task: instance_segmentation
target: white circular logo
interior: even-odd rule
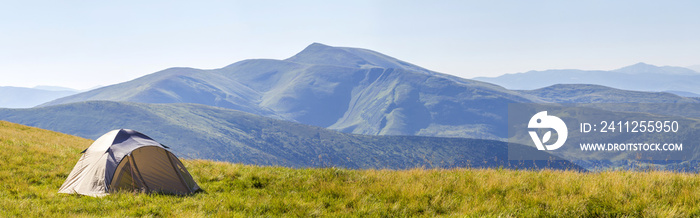
[[[548,131],[540,138],[536,131],[529,131],[529,133],[538,150],[555,150],[563,146],[567,138],[568,134],[568,130],[566,124],[559,118],[555,116],[551,116],[547,115],[547,111],[541,111],[534,115],[530,120],[528,124],[528,128],[544,128],[553,129],[558,133],[557,141],[551,144],[546,144],[551,138],[552,132]]]

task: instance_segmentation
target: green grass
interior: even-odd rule
[[[297,169],[281,167],[266,167],[197,160],[183,160],[186,166],[204,191],[190,196],[178,196],[151,194],[119,193],[100,198],[56,193],[80,156],[79,152],[91,144],[90,140],[58,133],[0,121],[0,217],[27,216],[174,216],[192,217],[223,216],[438,216],[576,216],[700,216],[700,176],[689,174],[654,171],[643,172],[613,171],[594,173],[582,173],[570,171],[522,171],[495,169],[467,169],[357,170],[326,168]]]

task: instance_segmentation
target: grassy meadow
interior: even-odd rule
[[[6,122],[0,120],[0,217],[35,216],[179,216],[193,217],[224,216],[462,216],[644,216],[678,217],[700,216],[700,175],[657,171],[634,172],[630,171],[613,171],[593,173],[584,173],[569,171],[523,171],[496,169],[463,169],[357,170],[330,168],[309,168],[299,169],[280,167],[256,166],[199,160],[182,160],[203,191],[190,196],[177,196],[123,192],[100,198],[56,193],[80,156],[80,152],[91,144],[91,140]]]

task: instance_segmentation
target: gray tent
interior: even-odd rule
[[[168,151],[167,147],[155,141],[149,137],[134,130],[122,129],[111,131],[98,138],[90,147],[86,149],[74,168],[60,189],[58,193],[76,193],[91,196],[103,196],[118,190],[122,190],[176,194],[190,194],[200,189],[184,166],[175,155]]]

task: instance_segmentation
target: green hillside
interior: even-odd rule
[[[219,216],[432,216],[440,215],[473,216],[645,216],[684,217],[700,215],[700,177],[694,174],[663,172],[617,172],[583,173],[571,171],[522,171],[491,169],[416,169],[399,171],[387,170],[352,170],[332,168],[295,169],[280,167],[265,167],[198,160],[183,160],[186,166],[204,191],[185,197],[153,194],[120,193],[100,198],[61,194],[56,192],[80,156],[79,152],[90,144],[91,140],[6,122],[0,121],[0,217],[35,216],[39,217],[92,216],[169,216],[192,217]]]

